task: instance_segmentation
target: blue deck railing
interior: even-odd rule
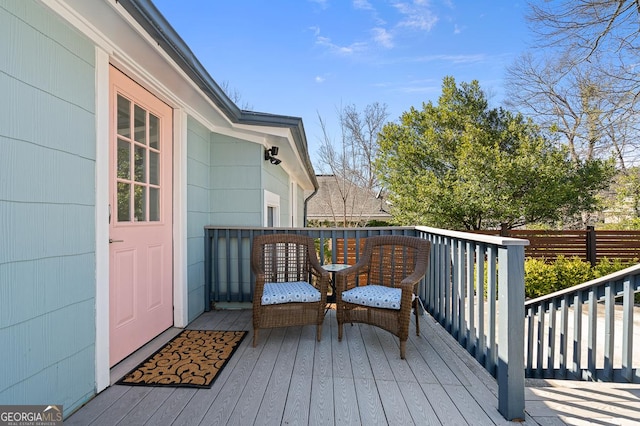
[[[526,348],[526,375],[530,377],[553,378],[570,378],[597,381],[617,381],[640,382],[639,368],[640,362],[640,342],[637,338],[640,332],[634,329],[634,309],[634,294],[640,291],[640,264],[586,283],[525,302],[527,331]],[[634,343],[634,331],[637,336]]]
[[[419,285],[419,296],[425,308],[447,330],[498,380],[499,411],[508,420],[524,418],[524,248],[528,241],[519,239],[492,236],[423,227],[338,228],[271,228],[205,227],[205,270],[206,304],[232,302],[250,302],[253,296],[250,263],[250,248],[254,236],[267,233],[292,233],[308,235],[316,239],[321,263],[350,263],[358,259],[361,240],[374,235],[408,235],[428,239],[432,245],[428,273]]]

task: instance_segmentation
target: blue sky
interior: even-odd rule
[[[530,36],[525,21],[526,1],[454,0],[252,0],[230,1],[192,0],[153,0],[157,7],[219,84],[225,82],[241,96],[240,107],[247,103],[254,111],[301,117],[304,123],[311,157],[314,164],[321,137],[318,114],[328,122],[331,137],[338,138],[337,111],[342,106],[353,103],[359,111],[374,102],[387,103],[391,122],[412,107],[420,108],[423,102],[437,102],[443,77],[451,75],[459,82],[477,80],[491,98],[492,106],[499,106],[504,96],[503,81],[506,67],[526,48]]]

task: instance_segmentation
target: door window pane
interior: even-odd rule
[[[146,111],[137,105],[134,105],[134,115],[135,141],[139,142],[146,145]]]
[[[130,145],[128,142],[118,138],[117,161],[117,177],[120,179],[130,179]]]
[[[141,185],[134,185],[134,221],[146,221],[146,187]]]
[[[135,173],[134,180],[137,182],[146,182],[146,156],[147,150],[145,147],[137,146],[135,148]]]
[[[149,150],[149,183],[155,185],[159,185],[159,170],[160,164],[159,166],[160,157],[158,153]]]
[[[160,142],[161,121],[159,117],[151,114],[148,110],[123,96],[117,95],[117,133],[116,148],[115,181],[117,196],[117,211],[116,215],[119,222],[156,222],[161,220],[161,200],[160,173],[161,163]]]
[[[149,187],[149,221],[160,221],[160,213],[159,192],[158,188]]]
[[[117,216],[119,222],[130,222],[130,185],[126,183],[119,182],[117,185],[117,194],[118,206],[117,210],[118,212]]]
[[[117,101],[117,133],[125,137],[130,137],[130,129],[131,125],[130,120],[130,101],[123,97],[118,94]]]
[[[159,118],[150,113],[149,116],[149,146],[155,149],[159,149]]]

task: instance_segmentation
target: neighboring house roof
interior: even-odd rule
[[[392,217],[387,211],[387,206],[384,200],[373,191],[342,180],[333,175],[317,175],[319,186],[317,194],[308,201],[307,220],[327,221],[341,223],[346,209],[346,214],[348,222],[365,222],[371,220],[388,220]],[[343,199],[343,194],[346,194],[346,204]]]
[[[153,4],[150,0],[117,0],[123,7],[176,63],[203,92],[225,115],[231,122],[243,125],[251,125],[288,128],[292,135],[297,152],[291,152],[281,151],[283,160],[289,159],[291,163],[298,162],[302,163],[308,179],[317,191],[318,185],[313,167],[310,160],[307,141],[301,118],[296,117],[241,110],[224,92],[209,74],[187,45]]]

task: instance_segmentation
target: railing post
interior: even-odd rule
[[[587,260],[591,265],[592,267],[596,265],[597,259],[597,253],[596,232],[594,226],[587,226],[586,241]]]
[[[519,245],[512,246],[499,246],[498,251],[498,356],[497,378],[499,390],[498,395],[498,410],[507,420],[524,419],[524,323],[525,315],[524,302],[525,298],[524,279],[524,247]]]

